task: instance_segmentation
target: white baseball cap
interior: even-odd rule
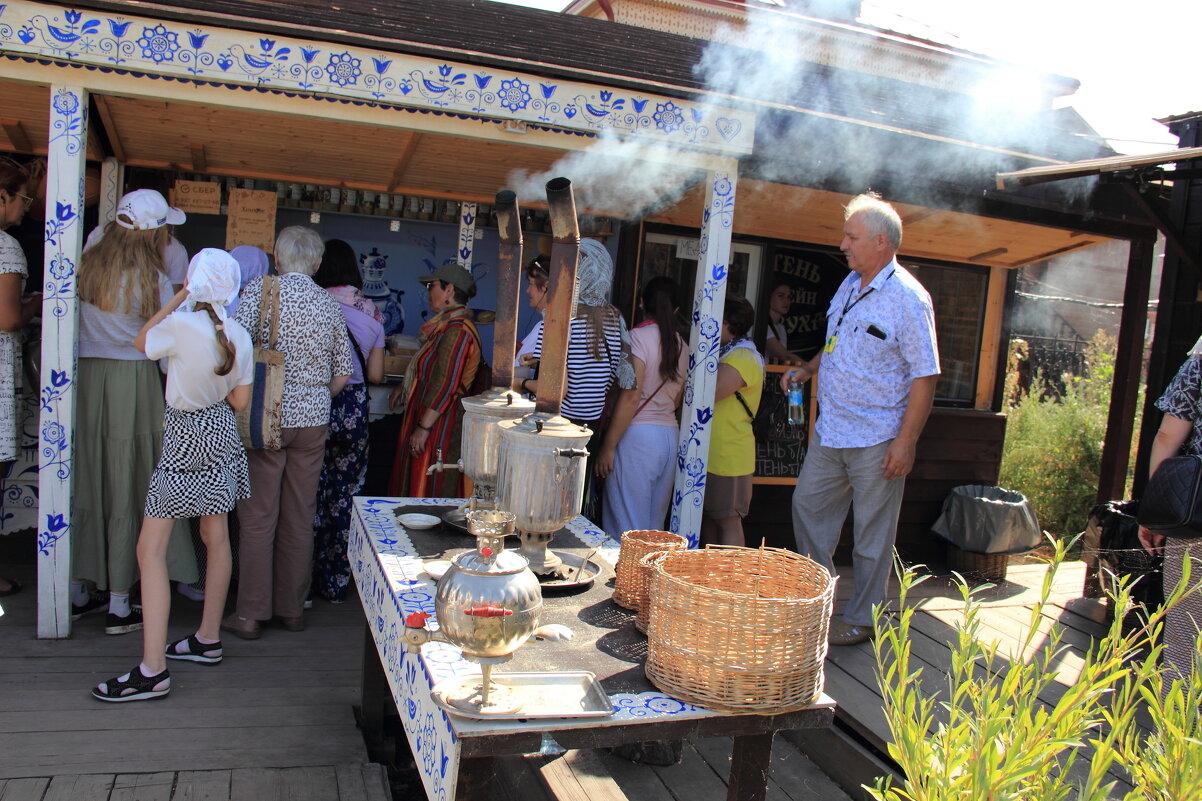
[[[162,194],[152,189],[140,189],[127,193],[122,197],[117,209],[116,222],[123,227],[132,230],[153,230],[167,224],[178,225],[185,222],[186,216],[182,210],[169,206]]]

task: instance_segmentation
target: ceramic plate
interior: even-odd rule
[[[417,513],[402,514],[397,516],[399,521],[406,529],[419,530],[432,528],[443,522],[437,517],[432,515]]]
[[[452,565],[451,561],[447,560],[433,560],[425,563],[423,569],[432,580],[438,581]]]

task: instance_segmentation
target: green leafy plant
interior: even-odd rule
[[[1112,798],[1181,800],[1202,798],[1202,733],[1197,706],[1202,696],[1202,680],[1195,671],[1191,684],[1176,683],[1162,690],[1158,660],[1163,647],[1157,644],[1165,608],[1150,615],[1145,624],[1123,632],[1122,620],[1131,603],[1128,582],[1120,581],[1114,595],[1115,623],[1086,652],[1077,677],[1053,693],[1044,693],[1054,682],[1067,651],[1059,624],[1041,633],[1039,625],[1052,590],[1056,569],[1066,558],[1069,542],[1055,541],[1055,552],[1025,633],[1014,654],[1001,654],[993,641],[982,642],[981,603],[962,581],[963,618],[950,645],[950,668],[939,694],[928,693],[934,678],[924,677],[911,652],[911,628],[915,609],[906,603],[910,590],[920,579],[913,569],[902,572],[900,608],[895,615],[878,614],[875,647],[879,685],[892,738],[888,751],[905,773],[901,783],[884,776],[870,792],[877,801],[1056,801],[1071,798],[1093,801]],[[1137,724],[1140,715],[1150,715],[1154,725],[1151,734]],[[1117,772],[1131,788],[1120,795]],[[1174,603],[1183,595],[1180,587],[1165,605]]]

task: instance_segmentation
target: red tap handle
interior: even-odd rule
[[[493,554],[493,548],[486,546],[482,548],[481,547],[480,552],[486,559],[491,557]]]
[[[426,621],[432,616],[428,613],[420,611],[415,611],[405,617],[405,625],[409,628],[424,628]]]

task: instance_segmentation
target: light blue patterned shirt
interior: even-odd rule
[[[859,274],[851,272],[835,293],[828,311],[827,337],[836,336],[834,350],[822,354],[818,376],[819,415],[815,426],[823,447],[867,447],[896,438],[905,412],[913,380],[940,373],[932,304],[929,294],[916,278],[894,260],[878,273],[862,293]]]

